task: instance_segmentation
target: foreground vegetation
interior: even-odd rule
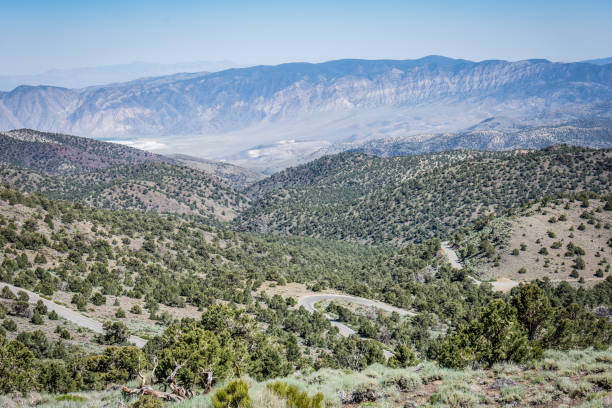
[[[360,372],[333,369],[299,372],[281,379],[259,382],[249,377],[243,377],[248,389],[248,394],[252,408],[290,408],[303,405],[292,405],[287,398],[278,394],[272,384],[281,383],[294,386],[311,400],[320,392],[323,396],[322,406],[333,407],[348,406],[409,407],[433,407],[524,406],[544,407],[566,405],[585,408],[602,407],[609,403],[611,391],[612,361],[612,350],[596,351],[590,350],[563,352],[545,352],[541,360],[518,365],[512,364],[498,364],[489,369],[459,370],[441,368],[434,363],[426,362],[410,368],[391,368],[379,365],[373,365]],[[0,405],[12,408],[35,406],[47,408],[119,406],[137,402],[137,397],[126,401],[116,390],[56,395],[34,392],[26,398],[0,397]],[[209,394],[197,396],[190,400],[171,405],[178,408],[213,407],[211,398],[228,385],[229,381],[216,385]]]

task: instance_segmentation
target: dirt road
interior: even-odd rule
[[[400,316],[415,315],[414,313],[380,302],[364,298],[346,295],[328,294],[319,294],[315,295],[308,295],[303,297],[298,300],[298,306],[302,306],[309,312],[314,312],[316,303],[322,301],[331,300],[344,301],[375,308],[389,312],[397,312]],[[333,326],[338,328],[341,335],[347,337],[356,333],[354,330],[342,323],[335,320],[330,316],[326,314],[326,316]],[[382,350],[386,358],[389,358],[394,354],[387,350]]]
[[[5,283],[0,283],[0,291],[4,286],[8,287],[15,295],[18,291],[22,291],[28,294],[30,303],[35,304],[40,300],[46,305],[49,311],[54,310],[59,316],[76,324],[91,330],[97,333],[103,333],[103,324],[78,312],[72,310],[66,307],[45,299],[33,292]],[[144,347],[147,341],[145,339],[135,336],[130,336],[128,341],[140,348]]]

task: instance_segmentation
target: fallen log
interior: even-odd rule
[[[150,386],[146,384],[146,379],[142,372],[137,373],[141,378],[141,385],[137,388],[131,389],[126,386],[122,386],[122,392],[126,395],[148,395],[161,400],[175,402],[181,401],[190,397],[184,390],[181,392],[177,389],[173,389],[173,392],[171,393],[160,391],[154,389]],[[193,393],[189,394],[193,397]]]

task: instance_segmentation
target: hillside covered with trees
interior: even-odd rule
[[[461,407],[521,405],[547,406],[554,401],[573,405],[605,400],[610,392],[612,324],[612,276],[606,266],[611,253],[610,228],[610,151],[561,146],[537,151],[486,152],[458,151],[384,158],[357,153],[340,153],[286,170],[238,190],[215,175],[169,162],[152,160],[56,174],[46,169],[5,164],[0,173],[5,184],[0,190],[0,358],[0,394],[30,395],[37,405],[71,403],[89,406],[104,397],[112,407],[124,399],[135,407],[180,401],[184,406],[271,406],[289,407],[354,406],[367,402],[389,406],[423,405]],[[534,256],[554,266],[602,273],[590,282],[556,280],[544,266],[528,271],[526,280],[508,292],[498,291],[483,277],[482,268],[504,268],[516,249],[528,264]],[[318,302],[313,313],[297,302],[312,294],[339,294],[355,296],[401,308],[402,314],[340,300]],[[32,298],[32,294],[101,323],[99,333]],[[512,222],[533,223],[541,219],[551,225],[542,237],[506,227]],[[449,240],[465,268],[453,268],[441,248],[441,240]],[[130,344],[130,334],[143,340],[142,349]],[[588,240],[597,241],[597,254],[589,252]],[[3,396],[0,404],[12,404],[12,397]]]
[[[501,215],[508,210],[544,196],[583,190],[601,194],[610,192],[611,150],[593,150],[575,147],[559,146],[535,151],[483,152],[462,151],[412,156],[383,158],[354,153],[344,153],[319,159],[293,169],[289,169],[253,185],[247,192],[253,196],[252,206],[235,220],[235,225],[243,230],[301,235],[379,244],[401,244],[414,241],[421,242],[432,237],[448,237],[454,230],[467,224],[482,215],[494,213]]]

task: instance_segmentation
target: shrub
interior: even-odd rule
[[[117,318],[124,318],[126,317],[126,313],[125,312],[122,308],[118,308],[116,311],[115,316]]]
[[[53,393],[63,393],[75,391],[77,387],[77,385],[72,376],[72,371],[66,367],[66,364],[60,360],[45,360],[38,365],[38,381],[41,388],[46,391]]]
[[[16,299],[16,295],[10,290],[8,286],[4,286],[0,294],[1,297],[7,299]]]
[[[48,310],[47,307],[42,300],[39,299],[34,309],[35,311],[42,315],[43,315],[47,314]]]
[[[134,305],[130,310],[131,313],[136,314],[142,314],[142,310],[140,306],[138,305]]]
[[[591,375],[586,377],[586,380],[597,385],[598,386],[606,390],[612,390],[612,373],[603,373],[601,374]]]
[[[7,319],[2,322],[2,327],[8,331],[9,331],[13,332],[17,330],[17,324],[11,319]]]
[[[227,386],[217,391],[211,398],[214,408],[247,408],[251,406],[251,401],[248,392],[248,385],[243,380],[235,380],[230,382]]]
[[[79,293],[75,293],[77,294],[74,294],[71,300],[71,303],[76,305],[78,310],[82,311],[86,311],[87,305],[87,301],[83,295]]]
[[[145,395],[141,395],[138,400],[137,400],[129,406],[132,408],[163,408],[164,404],[158,399],[151,396]]]
[[[422,383],[420,376],[414,373],[408,373],[404,374],[393,375],[385,381],[385,385],[395,385],[400,391],[405,392],[409,392],[414,391],[420,387]]]
[[[318,393],[311,397],[309,397],[305,391],[300,391],[298,387],[294,385],[289,385],[281,381],[269,384],[266,387],[279,396],[287,400],[287,403],[290,408],[321,408],[323,399],[324,397],[322,393]]]
[[[94,305],[99,306],[106,304],[106,297],[102,294],[99,292],[97,292],[92,296],[91,301]]]
[[[395,351],[395,354],[389,359],[388,364],[390,367],[399,368],[399,367],[403,368],[416,365],[417,361],[416,357],[414,353],[410,348],[403,344],[398,344]]]
[[[19,301],[28,302],[29,300],[29,296],[25,291],[19,290],[17,294],[17,297]]]
[[[11,312],[13,315],[22,317],[29,318],[32,316],[32,311],[27,301],[17,301],[13,303]]]
[[[51,320],[58,320],[59,318],[59,316],[55,310],[53,310],[48,313],[48,318]]]
[[[455,332],[445,337],[440,344],[436,358],[441,365],[452,368],[462,368],[469,365],[477,366],[482,365],[491,366],[498,362],[521,362],[532,356],[533,351],[529,344],[526,330],[517,319],[515,308],[501,299],[495,299],[486,307],[477,320],[473,320],[469,325],[460,325]]]
[[[129,332],[127,327],[123,323],[119,322],[112,322],[108,321],[103,324],[104,334],[99,337],[99,342],[103,344],[121,344],[126,342],[129,337]]]
[[[30,321],[33,324],[38,325],[42,325],[43,323],[43,318],[41,314],[36,311],[35,311]]]
[[[445,404],[453,408],[470,408],[476,406],[478,400],[474,396],[470,394],[468,390],[463,387],[456,386],[444,385],[439,388],[435,393],[430,396],[429,401],[432,404]]]
[[[32,389],[36,382],[34,364],[35,358],[33,353],[25,346],[21,342],[16,340],[11,341],[0,335],[0,377],[3,381],[0,381],[0,393],[7,393],[17,391],[26,392]]]
[[[509,387],[504,387],[500,390],[500,394],[497,399],[497,401],[503,404],[508,404],[517,405],[522,401],[524,392],[522,388],[518,386],[511,386]]]
[[[65,327],[57,326],[55,332],[56,333],[58,333],[61,339],[70,339],[71,337],[70,333]]]

